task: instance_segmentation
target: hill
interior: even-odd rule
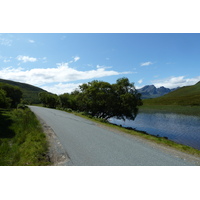
[[[31,103],[38,104],[36,103],[40,103],[38,96],[39,93],[42,92],[46,92],[46,91],[38,87],[31,85],[23,83],[13,81],[9,80],[0,79],[0,83],[4,83],[9,84],[14,86],[18,86],[22,91],[23,93],[23,99]]]
[[[200,106],[200,82],[197,83],[197,84],[190,86],[185,86],[178,89],[163,96],[153,99],[147,99],[143,101],[144,103],[144,105],[170,105],[193,106]]]
[[[164,95],[177,89],[178,88],[174,89],[171,89],[163,87],[157,88],[153,85],[146,85],[148,86],[144,86],[143,88],[136,90],[142,95],[141,98],[143,99],[156,98]]]

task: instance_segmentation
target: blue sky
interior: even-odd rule
[[[130,81],[135,83],[136,88],[153,84],[158,87],[163,86],[170,88],[194,84],[200,80],[200,34],[196,33],[176,33],[87,33],[9,33],[11,34],[2,33],[0,36],[0,78],[27,83],[40,87],[54,93],[60,94],[73,91],[80,84],[94,80],[101,80],[113,83],[119,78],[124,77],[128,77]]]

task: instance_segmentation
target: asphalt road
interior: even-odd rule
[[[95,123],[80,117],[62,111],[40,107],[33,106],[29,106],[32,111],[49,125],[54,131],[62,145],[67,154],[70,160],[63,165],[76,166],[184,166],[195,165],[192,163],[163,151],[157,147],[152,146],[136,138],[136,137],[114,131],[101,127]]]

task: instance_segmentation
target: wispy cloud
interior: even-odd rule
[[[31,39],[29,39],[28,42],[31,43],[35,43],[35,41]]]
[[[73,58],[75,63],[76,62],[81,58],[77,56],[76,56]]]
[[[37,61],[37,58],[26,56],[19,55],[19,57],[18,55],[16,59],[23,62],[24,63],[29,62],[33,62]]]
[[[153,64],[153,63],[149,61],[147,62],[141,63],[140,66],[148,66]]]
[[[4,59],[3,62],[6,63],[10,62],[11,60],[8,59]]]
[[[0,37],[0,45],[7,46],[11,46],[12,44],[12,40],[5,38]]]
[[[140,79],[138,82],[140,85],[143,81],[143,79]]]
[[[108,69],[113,68],[111,66],[107,66],[101,65],[103,66],[97,65],[96,68],[99,69]]]
[[[167,88],[173,88],[186,86],[190,85],[194,85],[195,84],[199,81],[200,81],[200,76],[192,78],[185,78],[185,76],[180,76],[176,77],[169,77],[165,79],[155,80],[151,82],[157,87],[159,87],[163,86]]]
[[[4,60],[2,61],[5,63],[11,62],[12,57],[10,56],[11,57],[0,56],[0,60]]]
[[[22,68],[16,68],[10,67],[0,70],[0,78],[8,79],[27,83],[39,86],[50,83],[64,83],[68,82],[85,80],[90,79],[94,79],[102,77],[118,75],[132,73],[130,72],[119,72],[112,70],[106,70],[106,68],[98,68],[94,70],[82,71],[80,71],[76,69],[71,68],[68,64],[69,63],[61,63],[56,66],[57,67],[51,68],[38,68],[27,70],[26,70]]]

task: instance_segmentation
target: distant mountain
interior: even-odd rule
[[[192,106],[200,106],[200,82],[199,82],[194,85],[190,86],[186,86],[182,87],[163,96],[157,98],[151,99],[146,99],[144,100],[144,104],[149,105],[173,105]]]
[[[141,93],[142,96],[140,97],[143,99],[156,98],[164,95],[177,89],[178,88],[174,89],[171,89],[163,87],[163,86],[159,88],[157,88],[153,85],[146,85],[148,86],[144,86],[143,88],[136,90],[140,93]]]
[[[42,92],[46,92],[46,91],[38,87],[31,85],[23,83],[13,81],[9,80],[0,79],[0,83],[4,83],[9,84],[15,86],[17,86],[22,90],[23,94],[23,99],[29,101],[27,102],[33,103],[35,104],[40,103],[38,96],[39,93]]]

